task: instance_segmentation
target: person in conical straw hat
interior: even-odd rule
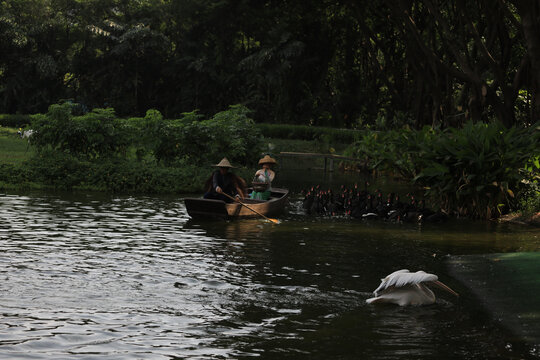
[[[207,181],[206,192],[203,197],[206,199],[213,199],[222,200],[226,202],[232,202],[232,200],[224,194],[242,199],[245,197],[245,181],[228,170],[234,167],[225,156],[219,163],[214,165],[214,166],[219,168],[214,171],[212,175]]]
[[[271,193],[271,184],[275,177],[275,173],[272,169],[272,166],[278,163],[268,154],[259,160],[259,165],[261,165],[261,169],[256,172],[253,181],[253,187],[254,189],[250,195],[250,198],[254,199],[263,200],[269,200]]]

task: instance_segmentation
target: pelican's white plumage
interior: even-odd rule
[[[433,284],[457,296],[459,295],[439,280],[436,275],[427,273],[423,271],[418,271],[412,274],[409,270],[403,269],[392,273],[384,278],[378,288],[373,292],[375,297],[366,300],[367,304],[378,303],[393,303],[401,306],[410,305],[421,305],[432,304],[436,301],[435,294],[425,284]]]

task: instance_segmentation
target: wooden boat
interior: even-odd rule
[[[260,218],[261,216],[239,203],[225,203],[225,201],[200,198],[186,198],[184,199],[188,214],[193,218],[221,218],[225,219],[236,218]],[[271,197],[266,201],[260,200],[244,199],[243,203],[247,204],[249,207],[268,217],[276,216],[282,212],[287,204],[289,191],[286,189],[276,188],[272,188]]]

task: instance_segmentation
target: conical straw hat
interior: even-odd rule
[[[213,166],[219,167],[228,168],[234,168],[230,163],[226,157],[225,157],[217,164]]]
[[[276,160],[269,156],[270,155],[265,155],[264,157],[260,159],[258,163],[259,165],[266,164],[276,164]]]

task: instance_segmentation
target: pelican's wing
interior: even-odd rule
[[[397,288],[412,284],[418,284],[427,281],[436,281],[439,279],[436,275],[427,273],[423,271],[418,271],[414,273],[409,272],[409,270],[404,269],[395,272],[391,274],[384,278],[378,288],[373,292],[376,296],[380,291],[385,290],[391,287],[395,287]]]
[[[387,288],[388,287],[394,285],[388,283],[392,282],[399,274],[404,273],[409,273],[409,269],[403,269],[394,272],[382,279],[381,278],[381,283],[377,289],[375,289],[373,293],[377,296],[377,293],[382,290]]]

